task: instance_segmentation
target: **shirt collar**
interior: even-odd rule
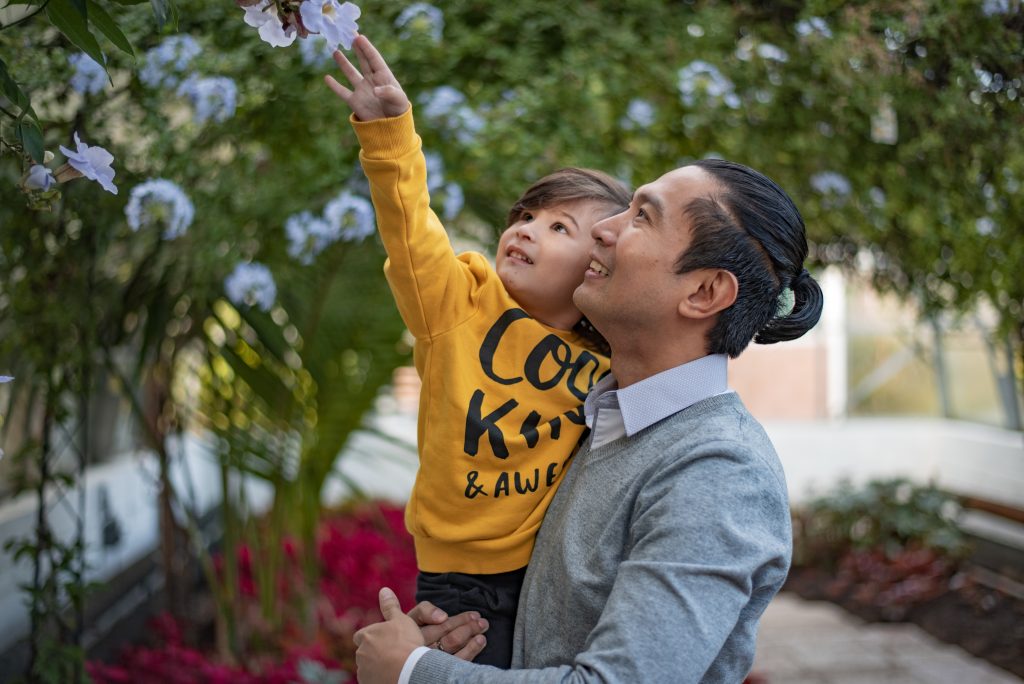
[[[593,428],[594,416],[600,406],[617,406],[621,413],[627,436],[631,436],[647,427],[704,399],[728,391],[727,378],[727,356],[723,354],[712,354],[656,374],[622,389],[618,388],[617,382],[610,373],[596,383],[585,400],[584,409],[587,425]]]

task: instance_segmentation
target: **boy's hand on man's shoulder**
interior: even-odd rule
[[[361,68],[354,67],[340,50],[335,51],[333,58],[351,85],[351,89],[344,86],[329,74],[324,77],[327,86],[341,98],[352,110],[357,119],[366,121],[402,115],[410,106],[410,102],[399,83],[378,51],[365,36],[359,35],[352,46]]]

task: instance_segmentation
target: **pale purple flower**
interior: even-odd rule
[[[815,190],[821,194],[826,195],[832,194],[842,196],[846,196],[850,194],[851,190],[851,185],[849,180],[840,173],[832,171],[826,171],[813,175],[810,180],[811,185]]]
[[[305,0],[300,6],[299,10],[305,28],[312,32],[318,33],[324,36],[329,43],[342,45],[346,49],[350,49],[358,31],[357,19],[360,15],[360,8],[351,2],[338,3],[337,0]]]
[[[323,67],[332,63],[332,56],[338,45],[331,43],[321,35],[317,34],[311,34],[299,42],[299,48],[301,59],[305,65],[315,67]]]
[[[276,299],[277,288],[269,268],[259,263],[248,263],[242,262],[237,265],[233,271],[225,280],[224,285],[227,296],[235,304],[241,306],[256,306],[264,311],[269,311]]]
[[[14,380],[16,378],[12,377],[14,376],[0,375],[0,384],[8,383]]]
[[[444,167],[443,159],[439,153],[432,151],[424,151],[428,192],[433,192],[445,184]]]
[[[175,87],[180,81],[180,75],[188,69],[193,59],[202,51],[195,38],[187,34],[180,34],[166,38],[157,46],[146,52],[144,60],[145,65],[139,74],[140,80],[146,85],[152,88],[165,87]]]
[[[637,128],[646,129],[654,123],[655,117],[655,108],[651,103],[643,99],[632,99],[627,106],[627,111],[620,124],[624,129],[632,129]]]
[[[465,199],[461,186],[454,182],[446,184],[444,191],[445,196],[444,203],[444,219],[449,220],[455,218],[463,208]]]
[[[340,223],[335,224],[323,218],[314,216],[310,211],[303,211],[288,218],[285,223],[285,232],[289,243],[288,252],[290,256],[305,265],[310,265],[316,256],[340,238],[342,230]]]
[[[482,116],[467,105],[465,96],[455,88],[445,85],[423,93],[419,96],[419,101],[423,106],[422,112],[424,117],[436,124],[444,126],[445,130],[454,132],[456,139],[463,144],[470,144],[485,125],[485,121]]]
[[[757,46],[756,51],[759,57],[765,60],[774,61],[784,63],[788,61],[788,54],[782,48],[770,43],[762,43]]]
[[[248,25],[257,28],[261,39],[273,47],[287,47],[293,43],[297,35],[296,28],[292,24],[285,28],[273,2],[260,5],[248,6],[244,8],[245,13],[244,20]]]
[[[115,158],[105,149],[98,146],[90,146],[80,141],[77,131],[73,134],[77,149],[73,151],[63,146],[58,147],[67,158],[69,164],[87,178],[97,181],[103,189],[116,195],[118,191],[113,182],[115,172],[111,165]]]
[[[739,98],[736,94],[734,84],[713,65],[701,60],[696,60],[681,68],[677,73],[680,96],[683,103],[688,106],[692,106],[697,103],[698,95],[702,95],[711,100],[718,100],[730,108],[737,109],[741,103]]]
[[[40,164],[32,165],[24,181],[24,187],[33,190],[49,190],[56,182],[50,169]]]
[[[407,7],[399,14],[394,23],[395,27],[402,29],[399,36],[406,39],[415,31],[426,31],[434,43],[440,42],[443,34],[444,24],[444,15],[442,10],[435,6],[425,2],[415,2]]]
[[[157,224],[166,226],[162,237],[166,240],[171,240],[183,235],[194,219],[194,205],[179,185],[166,179],[156,178],[135,186],[130,193],[130,198],[125,208],[127,221],[132,230],[137,231],[144,227]]]
[[[103,66],[85,53],[79,53],[69,56],[68,61],[75,70],[70,82],[72,89],[81,94],[93,94],[102,91],[108,82],[108,76]]]
[[[237,88],[234,80],[228,77],[198,77],[193,75],[183,82],[177,90],[177,95],[187,97],[192,103],[195,111],[194,116],[195,122],[200,125],[211,119],[218,123],[222,123],[233,116],[236,108]]]

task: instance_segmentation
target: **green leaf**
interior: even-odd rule
[[[110,0],[110,1],[120,5],[133,5],[142,4],[148,2],[148,0]]]
[[[43,164],[44,148],[43,139],[41,130],[36,122],[26,119],[21,119],[16,126],[16,134],[18,139],[27,153],[31,156],[34,161],[40,164]]]
[[[165,24],[170,20],[176,25],[176,13],[173,6],[169,0],[150,0],[154,13],[157,22],[158,30],[162,30]]]
[[[6,64],[0,58],[0,90],[6,98],[12,102],[23,112],[27,113],[34,119],[38,119],[32,108],[28,97],[10,76],[7,70]]]
[[[121,30],[113,19],[110,14],[93,0],[86,0],[87,2],[89,20],[96,27],[116,46],[123,51],[134,58],[135,56],[134,50],[129,40]]]
[[[52,24],[56,27],[73,43],[101,65],[105,65],[105,61],[97,39],[89,30],[84,9],[85,0],[81,0],[83,9],[80,11],[74,0],[51,0],[47,6],[47,14]]]

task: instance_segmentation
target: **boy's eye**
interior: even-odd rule
[[[568,231],[567,227],[561,223],[556,223],[552,225],[552,230],[559,232],[567,233]]]
[[[521,220],[526,221],[528,222],[533,220],[534,218],[532,214],[528,212],[524,212],[522,215]]]

